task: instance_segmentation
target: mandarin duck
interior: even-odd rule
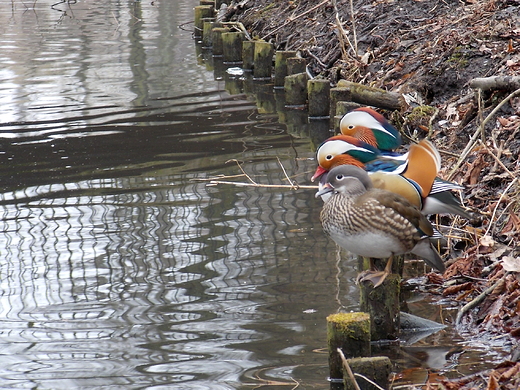
[[[457,184],[445,181],[436,177],[441,165],[441,157],[434,145],[429,141],[425,139],[416,144],[411,145],[409,151],[405,156],[397,157],[383,156],[376,148],[350,136],[339,135],[330,138],[321,144],[317,151],[316,157],[319,165],[311,179],[313,181],[320,177],[325,178],[324,174],[336,166],[348,164],[363,168],[370,174],[374,187],[388,190],[405,197],[425,214],[456,214],[468,219],[472,218],[462,207],[460,203],[450,190],[464,189]]]
[[[358,281],[371,280],[376,288],[380,285],[391,271],[393,256],[411,253],[422,258],[427,264],[441,272],[445,270],[444,264],[439,254],[434,248],[430,239],[434,232],[432,225],[419,209],[402,196],[389,191],[375,188],[366,171],[361,168],[350,165],[342,165],[332,169],[327,175],[326,184],[315,196],[319,197],[330,192],[330,197],[326,200],[319,216],[324,230],[339,246],[356,255],[371,258],[389,258],[384,271],[367,270],[359,277]]]
[[[383,151],[390,151],[401,146],[401,137],[398,130],[393,126],[389,122],[383,115],[368,107],[361,107],[350,112],[344,115],[340,122],[340,130],[343,135],[351,136],[371,145]]]

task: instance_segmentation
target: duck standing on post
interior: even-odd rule
[[[407,253],[415,254],[423,259],[431,266],[441,272],[446,269],[440,256],[431,243],[430,238],[434,232],[432,225],[419,209],[402,196],[389,191],[374,188],[366,171],[361,168],[350,165],[342,165],[332,169],[328,174],[325,185],[315,196],[322,196],[330,192],[330,197],[326,200],[320,215],[320,219],[324,230],[337,244],[355,255],[372,258],[389,258],[384,271],[367,270],[357,279],[363,281],[368,280],[372,281],[375,287],[379,286],[391,272],[392,260],[394,255],[401,255]]]

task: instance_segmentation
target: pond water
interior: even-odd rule
[[[305,111],[283,109],[283,94],[273,93],[271,85],[228,77],[216,60],[198,47],[192,37],[194,0],[116,1],[40,1],[0,0],[0,216],[0,387],[44,389],[87,388],[227,389],[244,388],[328,388],[325,317],[335,311],[357,309],[358,293],[354,283],[356,264],[323,235],[319,221],[320,202],[314,198],[314,190],[208,185],[208,177],[242,174],[235,158],[250,177],[262,184],[287,184],[284,171],[300,184],[307,184],[314,169],[313,146],[328,135],[328,124],[319,121],[308,123]],[[466,373],[485,366],[485,347],[455,346],[460,339],[449,327],[418,347],[414,359],[399,357],[402,367],[421,367],[424,374],[429,368]],[[417,298],[416,309],[434,320],[450,320],[454,309],[427,305]],[[424,359],[426,353],[439,359]]]

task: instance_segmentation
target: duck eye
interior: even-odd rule
[[[326,156],[326,160],[330,160],[334,157],[333,156],[329,154],[329,155]]]
[[[352,130],[353,128],[354,130],[355,126],[351,124],[351,125],[348,126],[348,129]]]
[[[342,180],[344,176],[342,174],[338,174],[336,177],[337,180]]]

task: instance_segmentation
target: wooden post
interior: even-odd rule
[[[298,74],[290,75],[285,78],[284,88],[286,96],[286,105],[291,106],[301,105],[305,105],[307,100],[307,85],[308,77],[306,73],[300,73]]]
[[[389,379],[392,369],[392,364],[389,358],[385,356],[379,356],[381,357],[362,358],[364,357],[358,358],[347,359],[347,362],[352,372],[362,375],[367,378],[376,383],[383,389],[389,389]],[[376,387],[372,385],[364,379],[355,375],[355,379],[361,389],[376,389]],[[350,377],[346,375],[344,377],[344,386],[345,390],[355,390],[356,388]]]
[[[267,42],[263,41],[255,41],[254,60],[254,69],[253,73],[255,79],[271,79],[272,75],[273,61],[274,48],[272,43]]]
[[[209,5],[200,5],[195,7],[194,26],[194,38],[201,38],[203,30],[203,23],[202,18],[209,18],[214,16],[214,10],[213,6]]]
[[[297,57],[292,57],[287,59],[287,69],[288,75],[289,75],[306,72],[306,59]]]
[[[296,51],[276,51],[275,56],[274,84],[274,88],[284,88],[284,78],[288,75],[287,66],[287,60],[288,58],[296,56]]]
[[[392,340],[398,338],[400,323],[400,317],[399,313],[400,307],[400,287],[401,277],[397,274],[390,274],[380,286],[374,288],[372,282],[368,281],[360,283],[360,309],[370,314],[371,326],[371,337],[372,341],[381,340]]]
[[[212,40],[213,36],[212,29],[217,26],[216,25],[215,18],[203,18],[203,24],[202,43],[202,47],[207,49],[212,47]]]
[[[330,379],[336,379],[343,378],[343,373],[341,356],[337,353],[339,347],[347,358],[370,356],[371,351],[370,340],[370,319],[367,313],[358,313],[342,313],[329,315],[327,318],[327,333],[328,343],[329,361]]]
[[[250,72],[253,70],[254,66],[254,58],[255,42],[246,40],[242,42],[242,67],[244,71],[246,71]]]
[[[245,34],[242,32],[222,32],[223,54],[223,62],[227,64],[233,64],[242,62],[242,43],[245,39]]]
[[[222,34],[230,31],[228,30],[230,29],[223,27],[216,27],[212,29],[212,42],[213,46],[212,51],[214,56],[222,56],[223,54],[223,47]]]
[[[337,102],[342,101],[351,101],[351,93],[350,89],[346,88],[334,87],[336,88],[331,88],[330,93],[330,112],[329,114],[332,121],[336,115]]]
[[[308,101],[308,117],[328,117],[329,113],[330,95],[330,83],[328,79],[312,79],[307,81]]]

